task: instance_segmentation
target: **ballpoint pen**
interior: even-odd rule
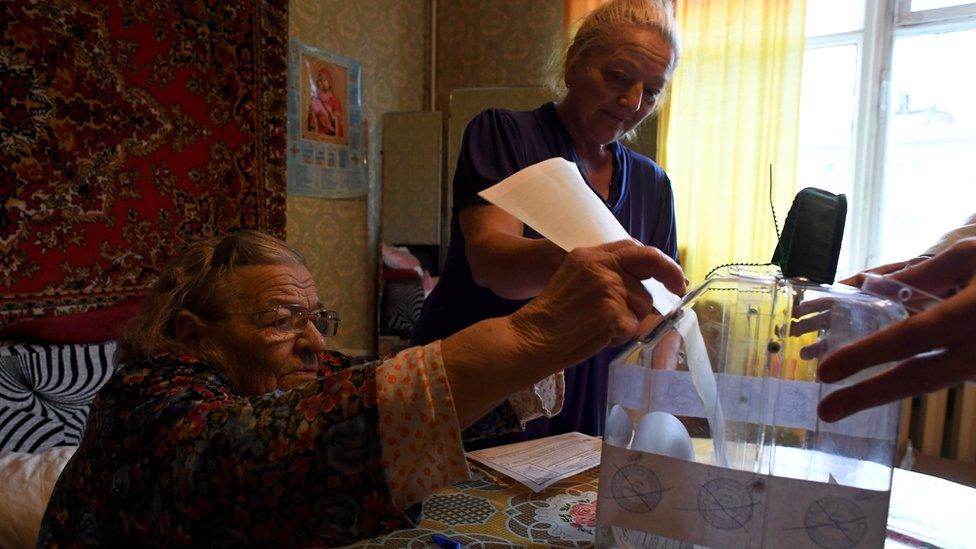
[[[448,549],[462,549],[463,545],[459,542],[446,537],[440,534],[433,534],[431,537],[431,541],[440,547]]]

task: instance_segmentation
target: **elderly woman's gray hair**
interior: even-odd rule
[[[653,30],[669,43],[672,51],[672,60],[668,68],[667,77],[670,80],[681,53],[680,35],[675,16],[673,0],[611,0],[588,14],[583,20],[570,43],[551,71],[550,87],[558,96],[562,96],[566,90],[564,80],[567,69],[573,64],[583,59],[595,48],[612,45],[629,30]],[[663,95],[655,106],[655,112],[663,102]]]
[[[175,318],[180,311],[187,310],[203,318],[216,318],[227,312],[228,305],[236,290],[227,284],[227,276],[234,268],[251,265],[306,264],[303,255],[281,240],[257,231],[246,230],[222,237],[211,237],[192,243],[164,267],[154,287],[143,304],[138,316],[128,323],[115,355],[116,365],[169,352],[185,352],[176,341]]]

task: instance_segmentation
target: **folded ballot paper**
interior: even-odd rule
[[[631,238],[603,202],[584,181],[575,163],[556,157],[527,167],[489,188],[479,193],[481,197],[512,215],[564,250],[569,251],[579,247],[590,247]],[[679,297],[669,291],[656,279],[648,279],[643,282],[651,295],[656,309],[663,315],[671,311],[680,301]]]

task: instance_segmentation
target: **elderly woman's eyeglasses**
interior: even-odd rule
[[[321,335],[328,337],[335,336],[341,319],[337,311],[326,309],[310,310],[302,306],[293,304],[289,305],[279,305],[273,308],[250,313],[242,313],[225,315],[225,317],[245,315],[250,315],[252,322],[259,326],[266,327],[272,327],[280,332],[295,334],[304,332],[308,323],[312,323]]]
[[[253,314],[253,319],[266,325],[272,325],[279,331],[290,333],[302,333],[305,329],[310,320],[321,335],[329,337],[336,335],[340,321],[340,317],[337,311],[326,309],[309,310],[299,305],[280,305],[272,309],[257,312]]]

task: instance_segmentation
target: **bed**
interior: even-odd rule
[[[23,321],[0,328],[0,486],[5,487],[0,492],[0,548],[33,547],[46,504],[58,476],[82,439],[89,406],[96,393],[111,378],[114,368],[115,340],[124,322],[135,313],[138,304],[128,303],[93,312]]]
[[[436,281],[418,258],[406,246],[392,246],[381,243],[381,263],[380,313],[378,333],[380,337],[392,337],[398,340],[397,348],[390,349],[381,349],[381,352],[398,350],[406,346],[415,325],[420,316],[425,297],[431,292]]]

